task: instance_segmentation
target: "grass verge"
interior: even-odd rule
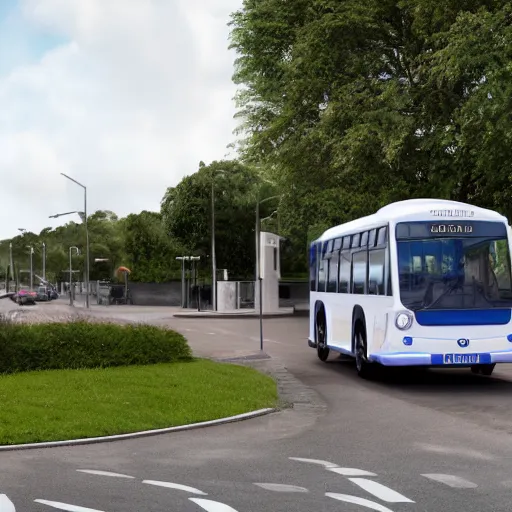
[[[57,370],[21,373],[0,376],[0,400],[2,412],[0,419],[0,445],[73,439],[127,433],[144,430],[162,428],[216,419],[276,405],[278,400],[276,384],[273,379],[251,368],[202,360],[196,360],[191,362],[83,370]]]

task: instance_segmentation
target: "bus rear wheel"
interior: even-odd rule
[[[321,361],[326,362],[329,356],[330,350],[327,345],[327,336],[325,315],[322,313],[318,315],[316,323],[316,331],[317,353],[318,357]]]
[[[365,379],[369,379],[373,377],[375,368],[368,360],[367,357],[366,341],[360,328],[355,332],[355,354],[356,366],[357,372],[360,377]]]

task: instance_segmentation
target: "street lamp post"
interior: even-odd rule
[[[262,300],[263,296],[262,289],[262,279],[260,269],[260,231],[261,227],[260,212],[260,205],[271,200],[283,197],[280,195],[274,195],[260,200],[258,195],[256,199],[256,220],[255,227],[256,259],[255,276],[254,299],[255,304],[256,302],[256,285],[258,285],[259,318],[260,330],[260,351],[263,351],[263,311]]]
[[[212,247],[211,249],[212,253],[212,306],[213,312],[217,310],[216,284],[217,280],[216,271],[216,259],[215,236],[215,207],[214,184],[214,180],[212,177],[211,192],[211,202],[212,230],[212,239],[211,243]]]
[[[90,308],[89,293],[89,279],[90,271],[89,248],[89,235],[88,231],[87,208],[87,187],[69,176],[63,173],[61,173],[64,177],[78,185],[83,188],[84,192],[84,221],[86,240],[86,273],[85,277],[86,293],[86,308]]]
[[[34,250],[32,246],[26,246],[31,250],[29,251],[30,257],[30,289],[32,292],[33,288],[33,258]]]
[[[43,257],[42,265],[43,263],[42,272],[42,276],[44,281],[46,281],[46,245],[43,241],[42,246],[43,250],[43,254],[42,259]]]
[[[9,256],[10,274],[10,279],[13,280],[14,280],[13,258],[12,245],[12,243],[9,243]]]
[[[79,255],[79,251],[78,247],[72,245],[69,249],[69,282],[70,302],[70,306],[74,306],[73,299],[73,288],[72,290],[73,281],[72,276],[73,278],[72,259],[72,254],[73,248],[76,252],[76,255]]]

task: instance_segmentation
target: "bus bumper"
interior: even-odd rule
[[[464,353],[448,354],[432,354],[416,352],[389,353],[371,354],[369,360],[380,364],[384,366],[436,366],[457,367],[472,366],[476,364],[512,363],[512,349],[505,351],[499,351],[484,353],[477,353],[479,359],[477,363],[469,362],[454,363],[450,356],[455,356],[465,355]]]

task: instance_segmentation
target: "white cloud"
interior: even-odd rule
[[[157,209],[167,186],[174,185],[185,175],[195,171],[200,160],[209,161],[222,158],[228,153],[226,147],[232,140],[235,86],[231,82],[234,54],[227,50],[229,14],[240,7],[241,0],[21,0],[26,21],[66,38],[69,42],[46,53],[37,64],[15,68],[9,75],[0,78],[0,181],[10,191],[2,197],[3,213],[0,219],[0,238],[15,235],[19,226],[36,232],[52,223],[47,217],[54,213],[81,208],[81,190],[58,174],[63,171],[88,186],[89,210],[111,209],[122,215],[143,209]],[[15,225],[9,212],[19,203]]]

